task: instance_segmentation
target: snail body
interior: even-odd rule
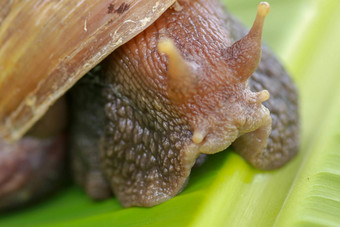
[[[212,154],[223,150],[231,145],[252,165],[261,169],[273,169],[281,166],[293,157],[297,150],[298,138],[296,90],[289,77],[275,58],[265,48],[259,69],[255,72],[261,56],[261,36],[264,19],[270,9],[268,3],[259,3],[256,21],[247,36],[241,25],[225,11],[218,1],[184,1],[179,1],[150,26],[141,33],[120,47],[101,63],[98,75],[82,79],[71,93],[71,147],[75,176],[78,183],[84,186],[88,194],[95,199],[107,198],[113,192],[124,206],[153,206],[165,201],[179,193],[185,184],[192,168],[200,154]],[[123,12],[128,6],[120,8],[110,5],[109,11]],[[283,89],[278,92],[278,87]]]

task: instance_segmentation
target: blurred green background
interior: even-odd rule
[[[276,171],[264,172],[253,169],[238,156],[230,152],[225,152],[214,155],[200,168],[193,171],[189,184],[180,195],[158,206],[151,208],[135,208],[123,209],[115,199],[97,203],[90,200],[81,189],[74,186],[66,189],[43,202],[24,210],[0,216],[0,226],[148,226],[319,226],[340,226],[340,74],[340,0],[273,0],[268,2],[273,6],[266,22],[264,32],[264,40],[274,51],[291,73],[299,88],[302,120],[301,148],[297,157],[286,166]],[[254,0],[225,0],[227,7],[249,27],[253,22],[258,1]]]

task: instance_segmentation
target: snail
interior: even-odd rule
[[[17,18],[16,3],[6,2],[0,15],[0,54],[16,50],[11,58],[0,57],[0,67],[5,72],[0,78],[0,159],[0,171],[6,173],[0,177],[0,207],[12,206],[24,203],[49,192],[62,176],[62,158],[65,154],[65,101],[58,101],[35,126],[30,128],[56,100],[78,81],[70,91],[69,142],[75,179],[86,191],[89,196],[95,199],[105,199],[114,194],[124,207],[139,206],[152,206],[162,203],[179,193],[187,182],[191,169],[202,154],[213,154],[224,150],[230,146],[255,168],[267,170],[281,167],[296,154],[298,147],[298,111],[296,87],[281,65],[266,47],[262,47],[262,58],[261,63],[261,39],[264,20],[270,8],[267,2],[259,3],[254,23],[248,34],[237,20],[228,14],[218,0],[138,1],[97,1],[89,3],[79,1],[70,5],[66,1],[52,2],[47,1],[19,3],[24,11],[23,18]],[[34,164],[41,168],[34,180],[41,183],[49,181],[48,185],[37,189],[38,185],[27,179],[34,177],[18,167],[29,161],[33,163],[27,167],[33,174]],[[25,43],[14,36],[21,32],[6,26],[9,21],[24,27],[29,33]],[[39,161],[34,162],[27,157],[38,152]],[[82,76],[101,61],[99,65],[79,81]],[[34,9],[44,9],[38,16]],[[41,56],[29,51],[42,51]],[[52,173],[52,167],[60,170]],[[32,72],[40,68],[36,75]],[[11,144],[5,141],[18,141]],[[28,131],[26,136],[20,139]]]

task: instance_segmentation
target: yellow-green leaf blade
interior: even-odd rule
[[[294,59],[298,60],[292,67],[292,71],[300,75],[298,82],[301,88],[301,96],[303,127],[303,141],[302,148],[305,152],[305,160],[288,196],[276,223],[279,226],[313,225],[336,226],[340,225],[340,108],[340,78],[339,74],[340,70],[339,58],[340,48],[340,2],[335,0],[330,0],[326,1],[318,1],[315,5],[318,9],[310,29],[312,29],[309,34],[314,37],[312,41],[300,42],[302,49],[300,53],[297,49]]]

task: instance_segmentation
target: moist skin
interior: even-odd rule
[[[269,9],[265,3],[261,3],[253,26],[249,33],[232,17],[227,13],[218,1],[198,1],[178,1],[182,9],[170,9],[150,27],[114,52],[102,63],[98,78],[100,86],[94,93],[101,94],[99,103],[104,111],[99,120],[104,127],[103,131],[94,134],[91,147],[99,147],[99,152],[86,148],[74,147],[82,156],[75,158],[83,162],[77,161],[78,177],[88,192],[100,192],[91,196],[95,198],[106,198],[111,190],[124,206],[154,206],[169,199],[181,191],[199,154],[211,154],[222,151],[231,145],[246,160],[256,168],[268,170],[280,167],[293,157],[298,148],[298,121],[296,89],[288,75],[274,56],[264,46],[261,60],[261,36],[264,18]],[[98,110],[89,105],[88,111],[78,112],[79,116],[91,115]],[[82,93],[92,97],[85,85],[84,91],[78,90],[74,97],[80,97]],[[75,116],[83,124],[91,121]],[[92,133],[90,132],[84,137],[86,130],[82,130],[83,138]],[[85,157],[98,156],[90,161]],[[89,122],[88,128],[95,126]]]

